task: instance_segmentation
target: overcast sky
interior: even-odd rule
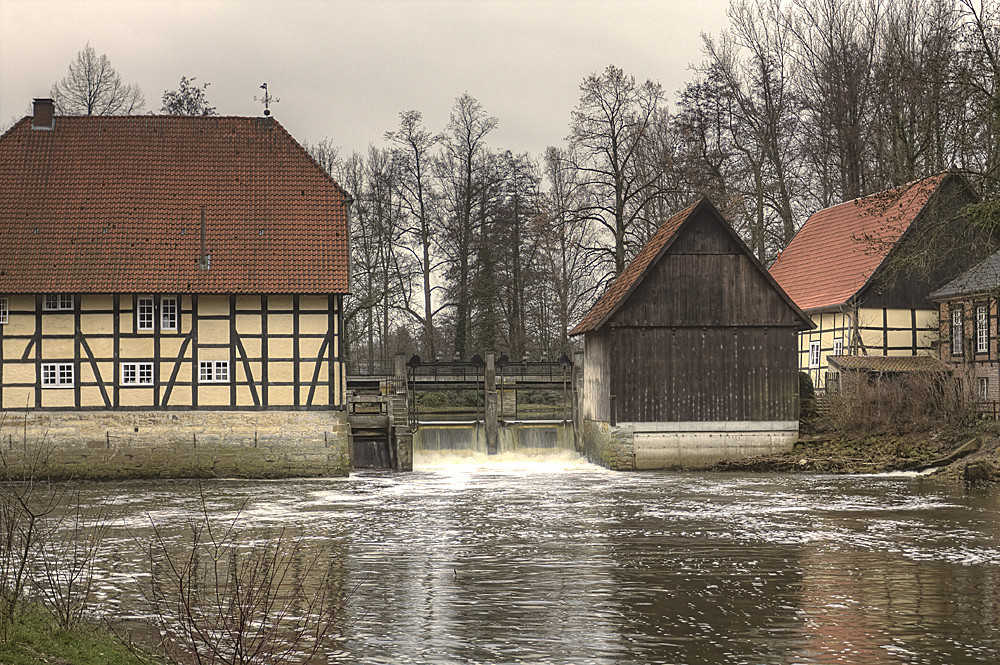
[[[29,113],[31,98],[48,96],[52,84],[66,74],[69,63],[89,41],[98,54],[106,54],[126,82],[138,84],[145,93],[147,111],[159,112],[163,90],[176,88],[182,75],[210,83],[206,97],[224,115],[260,115],[263,107],[254,100],[263,81],[280,101],[272,107],[273,115],[301,142],[315,143],[328,137],[347,152],[364,149],[397,126],[399,111],[422,110],[428,129],[443,130],[455,98],[466,90],[500,121],[488,142],[493,147],[540,156],[546,146],[562,144],[583,77],[612,63],[641,80],[648,78],[662,83],[672,104],[676,92],[690,76],[689,66],[701,59],[701,32],[716,34],[725,26],[728,0],[584,1],[391,0],[379,2],[317,1],[86,1],[0,0],[0,126]]]

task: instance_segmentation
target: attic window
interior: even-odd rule
[[[70,294],[45,294],[43,304],[43,310],[47,310],[51,311],[58,310],[73,310],[73,296]]]

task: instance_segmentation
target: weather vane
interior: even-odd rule
[[[270,112],[269,107],[270,103],[277,103],[281,100],[269,95],[266,81],[259,87],[264,90],[264,95],[260,98],[255,96],[253,100],[263,103],[265,108],[264,111],[264,116],[269,116]]]

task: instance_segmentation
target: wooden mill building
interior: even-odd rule
[[[825,391],[829,356],[911,356],[932,354],[937,338],[937,308],[929,298],[929,293],[972,263],[974,257],[963,257],[964,264],[947,263],[923,275],[909,269],[901,274],[891,264],[900,253],[941,252],[933,245],[945,236],[934,230],[945,224],[961,235],[964,224],[959,212],[976,197],[965,180],[956,174],[940,174],[887,191],[863,197],[815,212],[803,225],[769,270],[772,276],[801,309],[808,314],[816,326],[799,335],[798,368],[809,373],[817,390]],[[954,235],[944,241],[953,243]]]
[[[343,295],[348,291],[348,196],[274,118],[149,116],[113,117],[55,117],[51,100],[36,100],[33,115],[22,119],[0,138],[0,409],[8,413],[8,426],[15,418],[48,433],[49,443],[69,447],[52,459],[76,475],[114,475],[124,466],[141,475],[177,472],[196,474],[274,475],[346,471],[344,429],[345,377],[341,361]],[[322,442],[321,458],[288,456],[280,446]]]
[[[706,466],[719,461],[788,449],[798,436],[798,383],[795,353],[797,332],[812,324],[767,273],[713,205],[704,199],[664,223],[571,333],[585,336],[582,412],[585,450],[591,460],[615,469],[646,469]]]

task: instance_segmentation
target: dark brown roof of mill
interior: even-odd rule
[[[0,293],[310,293],[315,294],[346,293],[348,286],[347,208],[350,198],[279,123],[269,118],[155,116],[103,117],[56,117],[53,130],[33,130],[31,116],[20,120],[0,140]],[[205,209],[206,253],[211,256],[210,269],[201,270],[201,209]]]
[[[886,191],[853,200],[818,211],[809,218],[771,267],[770,274],[800,308],[807,311],[846,303],[864,288],[895,245],[926,205],[948,174],[940,174]]]

